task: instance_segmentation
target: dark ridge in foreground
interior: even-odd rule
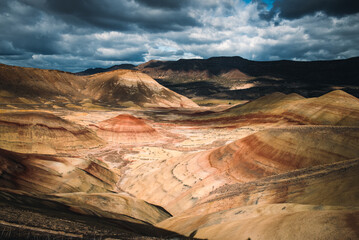
[[[0,192],[0,239],[94,239],[104,239],[108,238],[115,239],[174,239],[189,239],[176,233],[155,227],[151,225],[136,224],[136,223],[96,217],[77,214],[69,211],[66,206],[54,202],[36,199],[8,193]],[[13,196],[17,200],[23,203],[14,202]],[[52,207],[43,207],[46,205],[52,205]]]

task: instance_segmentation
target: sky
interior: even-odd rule
[[[75,72],[94,67],[108,67],[118,64],[127,63],[138,64],[151,60],[172,60],[196,58],[207,58],[215,56],[240,56],[247,59],[262,61],[287,59],[304,61],[317,60],[342,59],[359,56],[359,0],[353,0],[186,0],[0,0],[0,63],[20,66],[53,69]]]

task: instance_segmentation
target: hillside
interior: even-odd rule
[[[319,97],[309,98],[305,98],[297,94],[285,94],[277,92],[262,97],[244,104],[240,104],[219,112],[209,112],[198,115],[192,115],[181,122],[190,125],[205,125],[214,127],[247,126],[253,126],[257,125],[270,126],[305,125],[324,125],[347,126],[358,126],[359,122],[359,99],[341,90],[336,90],[323,95]]]
[[[110,72],[88,76],[79,76],[74,74],[53,70],[47,70],[0,65],[0,104],[14,108],[18,105],[26,105],[30,108],[48,108],[68,106],[77,109],[89,107],[101,108],[100,106],[107,105],[121,107],[161,107],[180,108],[197,107],[197,105],[189,99],[170,90],[162,86],[146,74],[129,70],[114,70]]]
[[[34,100],[39,102],[53,100],[64,100],[68,99],[79,100],[85,97],[81,92],[84,88],[86,83],[86,79],[69,73],[55,70],[48,70],[11,66],[0,64],[0,99],[4,102],[9,101],[10,103],[15,101],[13,98],[22,98]]]
[[[119,103],[125,103],[142,106],[143,107],[175,107],[180,108],[197,107],[197,105],[189,99],[174,92],[164,87],[147,75],[138,71],[126,70],[117,70],[109,72],[96,74],[87,77],[87,84],[84,92],[90,96],[95,100],[106,102]]]

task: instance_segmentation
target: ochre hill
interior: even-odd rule
[[[103,121],[98,124],[98,128],[102,130],[120,133],[152,133],[156,131],[155,129],[150,126],[143,120],[135,117],[129,114],[122,114],[113,118],[106,120]]]
[[[144,107],[164,107],[179,108],[198,107],[195,103],[187,98],[172,91],[164,87],[147,75],[138,71],[128,70],[116,70],[109,72],[96,74],[86,77],[88,78],[88,82],[85,93],[92,96],[96,100],[100,100],[106,102],[120,103],[123,102],[128,104],[137,105]]]
[[[59,99],[59,97],[65,97],[70,99],[79,100],[85,97],[81,92],[85,87],[86,79],[82,77],[69,73],[55,70],[47,70],[32,68],[25,68],[0,64],[0,87],[1,91],[6,91],[8,96],[23,97],[33,99],[42,99],[46,100],[55,99]]]
[[[101,139],[92,131],[80,125],[68,121],[49,113],[32,111],[15,111],[17,112],[0,113],[0,148],[7,150],[21,153],[52,154],[68,154],[78,150],[98,147],[106,144],[102,139]]]
[[[274,128],[258,132],[242,139],[236,141],[230,144],[211,151],[208,157],[211,166],[223,172],[240,182],[246,182],[260,178],[298,169],[355,158],[359,156],[359,150],[357,147],[359,144],[359,127],[353,127],[299,126],[288,128]]]

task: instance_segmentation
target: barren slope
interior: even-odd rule
[[[47,200],[37,197],[29,197],[25,193],[4,191],[0,190],[0,214],[1,218],[0,223],[1,239],[95,239],[141,239],[145,240],[152,239],[167,239],[169,238],[184,239],[178,234],[157,228],[143,221],[132,218],[135,216],[141,201],[137,199],[137,205],[129,208],[132,212],[123,212],[122,216],[119,212],[110,216],[115,218],[106,218],[95,208],[91,208],[85,215],[72,212],[71,209],[77,206],[73,200],[71,208],[55,200]],[[141,207],[152,214],[149,220],[156,220],[161,209],[145,204]],[[82,209],[86,209],[89,205],[78,203]],[[121,207],[121,200],[114,206]],[[88,216],[93,214],[92,210],[99,216]],[[62,199],[53,195],[53,199]],[[113,208],[112,212],[119,209]],[[90,196],[87,200],[92,200]],[[116,199],[120,200],[120,196]],[[106,211],[105,214],[110,215]]]
[[[76,100],[83,98],[84,96],[81,92],[86,83],[85,78],[80,77],[73,74],[54,70],[47,70],[32,68],[25,68],[0,64],[0,89],[9,93],[9,96],[30,98],[33,99],[46,99],[47,101],[51,99],[57,99],[61,96]]]
[[[137,105],[145,107],[173,107],[177,108],[186,107],[184,108],[193,107],[198,107],[196,104],[187,98],[172,91],[164,87],[147,75],[138,71],[126,70],[116,70],[109,72],[96,74],[87,77],[88,79],[88,83],[85,92],[90,95],[96,100],[121,104],[122,103]]]

